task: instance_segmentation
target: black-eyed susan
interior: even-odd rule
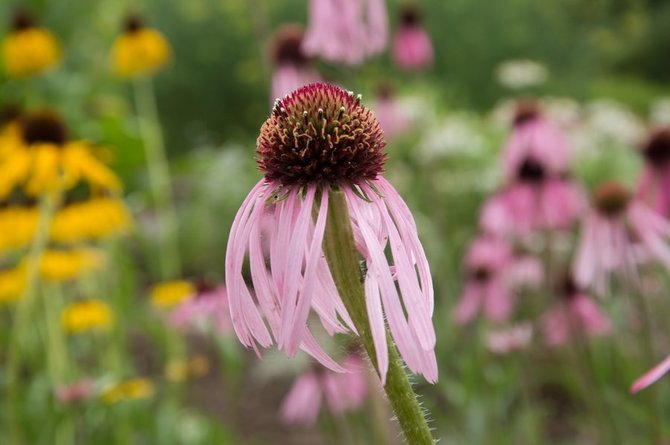
[[[103,402],[107,404],[114,404],[126,400],[148,399],[154,394],[154,386],[151,380],[144,378],[134,378],[120,382],[110,386],[103,390],[100,397]]]
[[[4,304],[8,304],[20,299],[25,289],[26,283],[26,272],[24,267],[19,267],[17,268],[13,268],[0,271],[0,305]]]
[[[34,197],[51,190],[67,190],[82,182],[88,183],[91,187],[106,190],[119,190],[121,186],[120,180],[113,172],[93,155],[88,144],[81,141],[69,141],[67,127],[58,114],[50,110],[41,110],[24,115],[20,122],[21,143],[0,158],[0,199],[5,198],[16,187],[21,186],[26,195]]]
[[[196,287],[190,282],[182,280],[174,280],[160,283],[153,287],[150,294],[151,303],[154,308],[159,309],[169,309],[187,300],[196,294]]]
[[[92,299],[90,300],[84,300],[69,304],[63,311],[61,315],[61,324],[66,333],[75,334],[106,329],[110,327],[113,321],[113,313],[109,306],[102,301]]]
[[[121,233],[129,229],[133,223],[128,209],[122,200],[111,197],[91,198],[87,201],[70,204],[59,210],[55,216],[51,230],[51,237],[53,241],[60,243],[73,243],[88,240],[97,240],[115,234]],[[0,247],[2,237],[0,232]]]
[[[40,275],[44,280],[58,282],[73,280],[92,271],[101,269],[104,265],[105,261],[105,257],[103,253],[94,249],[72,249],[70,250],[47,250],[42,254],[40,264]]]
[[[54,36],[48,29],[37,26],[30,13],[24,10],[18,10],[12,20],[10,33],[3,39],[2,46],[4,69],[9,78],[21,78],[40,74],[57,64],[60,58],[60,51],[59,46]]]
[[[4,158],[11,153],[12,150],[21,143],[20,121],[21,113],[20,107],[12,104],[4,104],[0,109],[0,159]]]
[[[112,50],[112,63],[114,71],[119,77],[128,79],[143,76],[151,75],[167,64],[171,56],[171,50],[168,42],[162,33],[145,25],[140,17],[136,15],[131,15],[125,20],[122,34],[114,42]]]
[[[27,246],[32,240],[37,228],[39,217],[39,212],[36,206],[4,206],[0,205],[0,252],[9,251]]]

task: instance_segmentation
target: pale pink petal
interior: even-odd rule
[[[657,381],[666,374],[670,371],[670,356],[669,356],[656,366],[642,376],[633,383],[630,389],[631,393],[636,393],[646,388]]]

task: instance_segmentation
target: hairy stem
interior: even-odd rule
[[[324,250],[333,278],[346,308],[357,330],[366,352],[377,370],[375,347],[371,333],[366,307],[364,290],[361,281],[361,274],[346,202],[344,195],[341,191],[326,191],[323,193],[329,193],[328,215],[324,240]],[[395,346],[387,333],[388,341],[389,366],[384,389],[401,428],[409,445],[430,445],[434,443],[429,427],[411,385]]]

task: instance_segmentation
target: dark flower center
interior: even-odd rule
[[[418,25],[421,21],[421,14],[419,10],[415,7],[407,5],[402,8],[400,15],[400,20],[403,26],[414,26]]]
[[[630,200],[631,196],[627,188],[616,182],[607,182],[598,186],[594,193],[594,204],[596,208],[603,216],[610,217],[616,217],[621,215],[625,210]]]
[[[18,9],[14,14],[11,24],[11,29],[14,31],[19,31],[35,27],[36,24],[31,13],[25,9]]]
[[[575,296],[579,294],[580,290],[579,286],[577,284],[572,277],[573,276],[567,275],[563,280],[559,286],[559,295],[562,299],[566,301],[570,301],[575,298]]]
[[[294,24],[288,24],[281,27],[276,33],[274,41],[272,55],[274,63],[278,66],[283,64],[300,65],[304,65],[309,62],[309,58],[305,56],[302,50],[302,44],[304,32],[301,26]]]
[[[518,126],[531,121],[539,117],[541,113],[539,105],[536,100],[530,99],[525,99],[517,101],[515,112],[513,123],[514,126]]]
[[[542,182],[545,178],[546,173],[544,167],[541,163],[537,161],[532,158],[526,158],[521,164],[518,169],[517,174],[519,180],[523,182],[534,184],[538,184]]]
[[[393,87],[390,83],[386,82],[382,82],[378,85],[377,90],[377,96],[379,99],[386,100],[391,99],[393,96]]]
[[[644,149],[644,155],[648,162],[657,167],[664,167],[670,164],[670,128],[664,128],[657,131],[651,136]]]
[[[473,269],[470,273],[471,279],[477,282],[482,283],[488,282],[492,274],[488,267],[480,266]]]
[[[123,26],[123,31],[126,33],[134,33],[145,27],[143,19],[137,14],[130,14],[124,19]]]
[[[22,133],[25,143],[29,145],[40,143],[51,143],[57,145],[63,145],[67,140],[68,136],[68,132],[66,127],[59,115],[52,111],[48,110],[42,110],[25,115],[21,120]]]
[[[384,152],[385,142],[379,125],[372,112],[361,104],[361,98],[336,86],[320,83],[316,83],[301,88],[281,99],[277,100],[270,116],[263,125],[257,143],[257,162],[266,179],[280,182],[284,185],[304,185],[310,183],[337,183],[342,181],[355,183],[375,179],[382,171],[386,156]]]
[[[9,123],[17,120],[21,117],[22,111],[21,107],[16,104],[8,103],[0,108],[0,127],[1,127]]]

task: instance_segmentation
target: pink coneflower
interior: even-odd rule
[[[279,28],[275,36],[272,49],[272,58],[274,69],[272,76],[271,98],[273,102],[276,98],[280,98],[300,87],[320,80],[320,76],[312,65],[311,60],[303,53],[302,46],[304,32],[301,26],[296,24],[286,24]]]
[[[616,273],[635,286],[639,285],[637,265],[644,256],[662,263],[665,267],[670,269],[670,247],[666,241],[670,236],[670,223],[660,216],[645,204],[631,195],[627,188],[615,182],[607,182],[596,188],[593,206],[589,211],[584,221],[578,246],[573,271],[576,281],[583,287],[593,286],[597,292],[602,294],[607,293],[610,275]]]
[[[337,415],[360,408],[363,404],[368,394],[368,387],[364,361],[356,354],[349,354],[345,359],[343,365],[347,371],[346,373],[336,373],[320,367],[311,370],[298,377],[282,403],[280,410],[282,420],[286,423],[294,424],[313,425],[317,419],[323,403],[332,415]]]
[[[517,289],[536,289],[540,287],[544,280],[544,267],[540,259],[529,254],[519,253],[515,253],[507,274],[507,281],[512,288]]]
[[[642,376],[633,383],[630,389],[631,393],[636,393],[646,388],[651,385],[657,381],[670,371],[670,355],[660,363]]]
[[[92,380],[88,379],[84,379],[68,385],[59,386],[53,391],[58,401],[65,404],[70,404],[86,400],[92,396],[94,391],[94,384]]]
[[[581,188],[566,175],[549,176],[545,167],[533,158],[528,158],[520,164],[513,181],[486,202],[481,210],[480,225],[485,232],[501,236],[523,236],[541,230],[567,230],[579,218],[585,206],[585,202]]]
[[[652,133],[644,147],[643,154],[646,161],[646,165],[642,173],[639,183],[637,193],[638,197],[663,216],[670,217],[670,128],[662,128]]]
[[[570,154],[566,140],[558,128],[549,122],[542,116],[538,104],[531,100],[523,100],[518,103],[514,121],[512,131],[502,151],[502,160],[505,173],[508,178],[515,178],[525,162],[533,162],[542,167],[544,175],[548,177],[564,174],[570,168]]]
[[[373,109],[377,119],[386,139],[391,139],[406,133],[411,127],[411,122],[401,106],[395,99],[391,86],[387,84],[382,84],[378,89],[377,97]]]
[[[433,47],[429,36],[421,24],[421,15],[417,8],[412,6],[403,6],[401,13],[400,24],[393,41],[393,60],[399,67],[405,70],[415,70],[425,68],[433,64]]]
[[[594,300],[581,291],[571,278],[567,278],[559,294],[560,301],[542,316],[542,322],[546,343],[551,346],[558,346],[564,344],[571,338],[583,336],[593,336],[606,334],[611,331],[611,323],[608,317],[601,312]]]
[[[226,254],[226,285],[233,324],[240,341],[247,347],[270,347],[274,342],[291,357],[301,348],[331,369],[341,369],[318,345],[307,323],[311,309],[329,334],[355,330],[332,276],[323,248],[327,218],[347,215],[354,234],[359,257],[366,265],[361,271],[371,335],[375,346],[378,371],[383,382],[389,365],[386,331],[386,322],[398,351],[412,371],[422,374],[433,383],[437,378],[437,366],[434,352],[435,335],[431,320],[433,309],[433,290],[429,269],[412,214],[396,191],[381,175],[386,157],[381,129],[372,113],[361,104],[361,98],[336,86],[317,83],[303,87],[277,102],[257,141],[258,164],[265,177],[256,184],[238,211],[232,226]],[[249,259],[251,288],[244,280],[243,266],[247,255]],[[271,229],[265,234],[270,248],[264,251],[261,232],[266,226]],[[397,286],[392,275],[391,265],[395,265]],[[386,249],[392,255],[392,262],[385,256]]]
[[[498,354],[506,354],[523,349],[528,346],[532,339],[533,331],[532,325],[528,322],[524,322],[502,329],[491,331],[487,334],[486,343],[488,349],[492,352]]]
[[[384,0],[310,0],[309,24],[303,45],[304,52],[311,56],[319,56],[328,61],[356,65],[361,64],[366,58],[380,53],[385,49],[388,38],[388,20]]]
[[[232,327],[228,310],[228,299],[226,293],[225,286],[221,285],[216,287],[212,287],[204,283],[199,283],[197,293],[192,297],[187,299],[169,313],[169,322],[172,327],[183,330],[196,329],[205,329],[211,326],[220,334],[225,334],[231,331]]]
[[[514,300],[505,278],[506,269],[510,266],[512,258],[510,248],[503,240],[487,237],[482,237],[472,242],[468,250],[466,258],[466,265],[467,280],[460,300],[454,312],[454,317],[457,323],[466,324],[473,320],[478,313],[482,312],[488,319],[498,322],[506,320],[512,312]]]

